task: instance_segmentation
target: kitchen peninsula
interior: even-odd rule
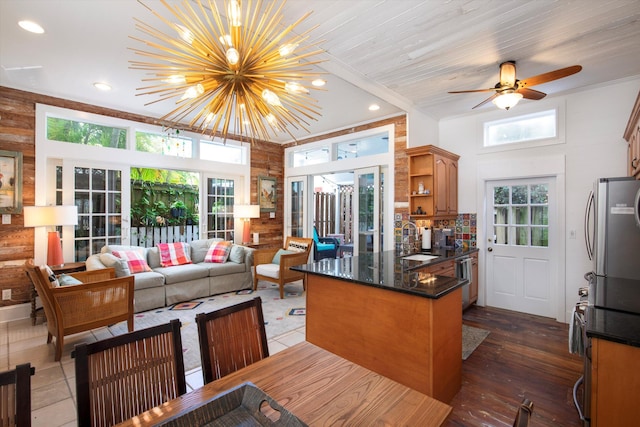
[[[380,253],[335,259],[325,259],[315,263],[292,268],[306,273],[307,301],[306,340],[344,358],[444,402],[450,402],[461,388],[462,348],[462,287],[468,280],[428,274],[423,271],[426,267],[461,254],[449,253],[437,258],[412,260],[402,259],[394,250]]]

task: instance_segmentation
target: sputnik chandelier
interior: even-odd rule
[[[170,20],[139,1],[166,25],[170,31],[161,31],[136,19],[136,28],[146,34],[151,40],[130,37],[147,45],[151,50],[131,48],[136,54],[146,57],[149,61],[129,61],[132,69],[149,71],[151,76],[141,79],[150,85],[138,89],[138,95],[153,95],[159,98],[145,105],[176,98],[176,107],[160,119],[178,128],[186,122],[191,127],[211,136],[217,135],[225,140],[232,134],[266,140],[280,132],[286,132],[295,139],[289,127],[308,131],[309,120],[316,120],[320,113],[315,99],[309,95],[309,89],[318,89],[311,84],[323,74],[313,70],[313,66],[323,61],[312,58],[323,52],[315,43],[306,44],[312,28],[300,34],[293,33],[294,28],[309,16],[311,11],[291,25],[284,25],[282,11],[285,1],[224,0],[224,9],[220,10],[215,0],[182,0],[181,7],[169,5],[167,1],[160,0],[171,14]]]

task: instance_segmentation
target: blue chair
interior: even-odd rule
[[[314,260],[317,261],[326,258],[336,258],[337,256],[339,245],[339,239],[332,237],[319,237],[315,226],[313,230],[314,248]]]

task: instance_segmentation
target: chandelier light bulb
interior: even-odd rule
[[[204,87],[200,84],[195,85],[197,86],[192,86],[187,89],[181,99],[194,99],[204,93]]]
[[[268,89],[264,89],[262,92],[262,98],[269,104],[275,106],[282,106],[282,105],[279,98],[275,93]]]
[[[228,14],[231,26],[238,27],[242,26],[241,19],[241,9],[239,1],[235,0],[230,0],[228,7]]]
[[[179,24],[176,24],[178,34],[182,40],[191,45],[195,39],[193,33],[187,28]]]
[[[310,91],[300,84],[296,82],[287,82],[285,85],[285,90],[289,93],[293,94],[304,93],[310,93],[308,92]]]
[[[285,57],[293,53],[298,46],[297,42],[294,44],[288,44],[282,45],[279,49],[279,53],[281,57]]]
[[[186,79],[185,76],[181,75],[172,75],[165,79],[164,81],[171,84],[182,84],[186,83]]]
[[[271,125],[274,126],[278,125],[277,124],[277,121],[275,117],[272,113],[269,113],[266,117],[267,122]]]
[[[223,45],[231,47],[233,45],[231,36],[229,34],[225,34],[221,36],[220,35],[219,40]]]
[[[225,55],[227,60],[230,65],[235,65],[239,62],[240,56],[239,52],[234,48],[232,47],[227,50]]]

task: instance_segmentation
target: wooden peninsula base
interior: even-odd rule
[[[461,388],[462,350],[462,291],[459,287],[438,298],[428,298],[314,274],[307,274],[307,299],[306,340],[344,358],[441,401],[449,403]]]

